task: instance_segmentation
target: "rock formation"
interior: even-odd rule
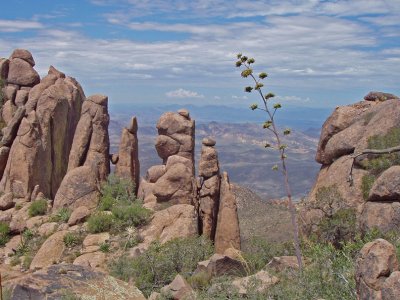
[[[3,137],[1,141],[0,156],[0,173],[3,173],[0,184],[0,190],[13,193],[15,197],[29,199],[35,186],[38,185],[41,192],[48,198],[53,198],[67,170],[68,158],[81,109],[82,102],[85,98],[82,88],[76,80],[62,73],[51,67],[47,76],[40,81],[39,75],[33,68],[35,63],[31,54],[28,50],[16,49],[10,57],[8,74],[6,70],[6,60],[2,61],[2,74],[6,74],[5,101],[2,112],[2,117],[7,125],[3,130]]]
[[[358,299],[363,300],[381,300],[398,299],[400,295],[400,276],[398,260],[397,259],[395,247],[384,239],[378,239],[367,244],[360,250],[360,256],[357,260],[356,265],[356,282]]]
[[[396,207],[396,203],[399,199],[399,194],[395,186],[400,184],[399,168],[391,165],[397,163],[395,154],[390,157],[383,157],[368,155],[357,157],[353,173],[353,185],[347,181],[353,160],[351,156],[371,147],[372,149],[392,147],[391,143],[396,142],[400,125],[400,103],[397,97],[390,94],[372,92],[365,97],[366,100],[355,104],[337,108],[323,125],[317,152],[316,159],[322,166],[314,186],[300,213],[301,228],[304,233],[309,233],[315,230],[321,219],[327,216],[328,205],[334,209],[329,213],[333,214],[340,209],[353,208],[357,210],[357,217],[362,229],[365,231],[377,226],[384,231],[400,228],[400,215]],[[321,199],[319,192],[325,188],[330,188],[335,199]],[[377,212],[384,210],[389,213],[383,215]],[[383,164],[390,166],[382,169]]]
[[[131,181],[135,184],[135,193],[137,193],[139,186],[140,167],[138,153],[138,143],[137,132],[138,128],[137,121],[136,117],[133,117],[128,128],[123,128],[121,136],[121,140],[119,145],[119,149],[118,158],[116,162],[115,173],[119,177],[127,179]]]
[[[199,207],[200,229],[200,233],[213,240],[214,240],[216,228],[219,205],[220,191],[220,181],[218,155],[215,147],[215,141],[209,138],[204,138],[202,142],[203,146],[202,147],[199,165]]]
[[[226,249],[231,248],[240,249],[240,239],[239,222],[237,212],[237,208],[236,199],[232,191],[228,175],[225,171],[221,177],[221,181],[220,200],[217,224],[215,238],[215,252],[220,254],[224,253]]]

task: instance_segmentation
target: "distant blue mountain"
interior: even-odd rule
[[[185,108],[189,110],[193,118],[199,123],[208,123],[214,121],[221,123],[260,123],[265,121],[265,114],[260,111],[252,111],[248,108],[244,107],[243,108],[218,105],[208,105],[204,106],[190,105],[155,105],[121,104],[113,104],[110,108],[111,115],[118,118],[123,119],[127,118],[133,115],[137,116],[140,124],[145,125],[154,126],[162,113],[169,111],[176,111],[181,108]],[[281,108],[276,114],[276,120],[281,127],[286,126],[293,127],[301,130],[314,129],[320,129],[323,123],[333,110],[329,108],[313,108],[289,106]]]

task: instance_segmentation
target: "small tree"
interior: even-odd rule
[[[236,67],[244,69],[243,70],[240,75],[244,78],[250,77],[254,82],[255,86],[249,86],[245,87],[245,92],[251,93],[254,89],[260,95],[262,102],[262,107],[259,107],[258,104],[253,104],[249,107],[253,110],[263,110],[266,114],[266,120],[263,125],[263,128],[269,131],[273,134],[274,140],[265,144],[265,148],[269,148],[277,150],[279,152],[279,156],[281,163],[281,169],[284,179],[284,184],[289,204],[296,255],[300,270],[302,270],[302,258],[300,246],[298,225],[297,221],[296,212],[292,199],[291,187],[290,187],[286,162],[287,154],[286,156],[287,146],[282,141],[282,135],[289,135],[291,131],[288,129],[284,129],[282,133],[278,129],[274,118],[277,111],[282,107],[280,103],[270,104],[270,100],[275,96],[273,93],[264,94],[262,90],[263,86],[264,86],[262,82],[268,75],[264,72],[259,73],[257,79],[250,65],[254,64],[255,60],[241,54],[237,55]],[[278,165],[273,166],[273,170],[277,170],[279,169]]]

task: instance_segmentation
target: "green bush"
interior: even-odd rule
[[[106,210],[111,211],[112,207],[118,203],[126,203],[124,204],[133,203],[136,199],[134,192],[135,190],[135,185],[131,181],[126,179],[122,179],[117,176],[111,173],[108,177],[106,182],[102,184],[101,189],[101,197],[99,203],[99,210]]]
[[[113,215],[102,212],[99,212],[92,214],[89,218],[87,222],[88,224],[88,231],[91,233],[99,233],[103,232],[110,231],[115,223],[115,219]]]
[[[248,269],[249,273],[252,274],[257,272],[264,268],[269,261],[275,256],[290,255],[294,255],[294,249],[292,244],[286,243],[271,243],[260,237],[252,237],[247,244],[246,249],[243,249],[243,257],[246,262]]]
[[[101,244],[100,247],[100,251],[104,253],[106,253],[110,252],[110,244],[106,242],[105,242]]]
[[[112,212],[115,217],[120,223],[121,227],[125,228],[131,226],[137,226],[145,224],[148,220],[151,215],[151,211],[143,207],[140,202],[137,201],[133,203],[126,205],[116,205],[112,208]]]
[[[162,245],[158,242],[152,243],[147,251],[135,258],[131,258],[125,255],[111,262],[109,266],[110,274],[120,279],[127,281],[132,279],[141,291],[142,291],[148,296],[153,290],[158,289],[170,283],[178,273],[186,277],[190,276],[197,266],[197,262],[207,259],[212,255],[213,251],[212,243],[204,237],[194,237],[190,238],[181,238],[172,240]]]
[[[72,212],[71,209],[64,207],[59,210],[58,211],[54,216],[53,214],[50,218],[50,221],[55,222],[60,222],[64,223],[68,222],[68,221],[70,217]]]
[[[362,177],[361,187],[362,193],[364,200],[367,200],[369,196],[370,191],[375,181],[375,176],[371,174],[367,174]]]
[[[4,246],[9,240],[9,238],[10,228],[8,224],[1,222],[0,223],[0,246]]]
[[[47,211],[47,201],[44,199],[40,199],[31,203],[28,210],[29,216],[32,217],[40,215],[45,215]]]
[[[66,233],[63,239],[65,246],[70,248],[81,244],[82,242],[82,238],[79,234],[70,232]]]
[[[333,245],[337,248],[341,248],[343,241],[349,241],[354,240],[358,231],[356,221],[356,210],[353,208],[342,208],[337,211],[330,217],[324,218],[318,225],[318,229],[317,233],[319,241],[331,243]]]

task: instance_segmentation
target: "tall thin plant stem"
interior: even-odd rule
[[[255,77],[250,66],[251,63],[254,63],[254,59],[249,59],[239,53],[238,58],[239,60],[236,65],[237,67],[244,66],[246,71],[242,72],[242,77],[246,77],[250,76],[253,80],[255,84],[254,88],[259,94],[262,100],[263,108],[260,108],[256,105],[252,105],[251,109],[258,109],[266,112],[269,119],[265,124],[264,128],[272,132],[275,138],[277,151],[278,149],[281,163],[282,172],[284,179],[284,184],[289,204],[289,211],[290,211],[296,255],[300,272],[303,266],[302,261],[302,256],[300,246],[299,231],[295,207],[292,200],[292,195],[286,163],[286,153],[285,155],[286,146],[282,142],[274,117],[277,110],[281,105],[274,107],[272,112],[268,104],[268,99],[269,99],[275,96],[272,94],[264,95],[262,88],[263,84]],[[260,73],[260,79],[267,77],[267,73]],[[252,87],[247,87],[246,91],[251,93]]]

